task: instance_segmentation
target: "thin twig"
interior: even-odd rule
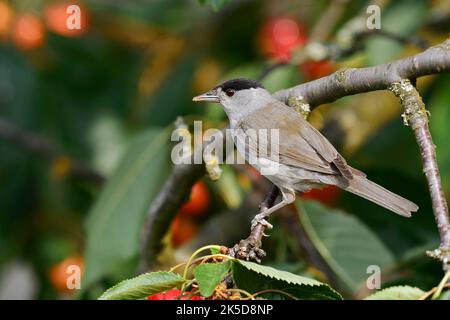
[[[438,299],[441,294],[443,290],[446,285],[446,284],[450,285],[449,281],[450,277],[450,271],[447,271],[447,272],[440,282],[435,292],[432,297],[433,300]]]
[[[418,300],[424,300],[426,299],[438,290],[438,287],[435,287],[433,288],[417,299]],[[448,288],[450,287],[450,283],[448,283],[444,285],[443,288]]]
[[[441,182],[436,156],[435,146],[432,140],[428,125],[428,113],[419,93],[409,80],[404,79],[399,82],[392,83],[391,89],[394,94],[399,97],[404,111],[402,115],[405,124],[410,126],[414,132],[419,147],[423,165],[423,170],[427,179],[432,202],[433,211],[439,232],[441,241],[439,249],[437,249],[431,254],[436,258],[442,261],[444,272],[448,271],[450,267],[450,223],[448,213],[448,208]]]
[[[170,224],[182,203],[188,199],[191,189],[195,182],[204,176],[206,172],[205,165],[199,164],[194,164],[193,157],[197,154],[204,150],[209,143],[219,143],[219,140],[205,141],[202,146],[198,146],[192,152],[192,158],[190,163],[174,165],[171,174],[156,197],[150,205],[144,223],[141,233],[140,244],[140,259],[138,269],[138,274],[148,270],[154,265],[156,256],[162,246],[161,241],[169,228]],[[178,126],[184,126],[181,119],[181,123],[175,124]],[[222,130],[221,133],[223,138],[226,131]]]
[[[188,197],[190,193],[192,185],[205,174],[205,169],[204,165],[185,164],[174,166],[171,174],[156,197],[151,204],[147,213],[141,235],[141,250],[139,268],[139,273],[147,271],[155,262],[155,257],[161,247],[161,241],[168,229],[180,206]]]
[[[258,223],[251,231],[250,235],[246,239],[242,240],[236,245],[229,249],[229,255],[236,258],[240,259],[249,260],[254,260],[259,263],[264,256],[265,256],[265,252],[261,249],[262,243],[262,239],[266,226],[260,223]],[[273,206],[276,200],[280,193],[279,187],[272,185],[270,189],[266,194],[264,199],[260,205],[260,213],[265,211]]]
[[[268,293],[278,293],[286,296],[293,300],[299,300],[298,298],[291,294],[285,291],[276,289],[268,289],[264,290],[254,293],[253,296],[256,297],[259,295],[265,294]]]
[[[313,31],[311,32],[310,39],[311,42],[322,42],[326,40],[332,32],[334,27],[338,23],[344,12],[350,0],[335,0],[330,2],[330,4],[326,11],[322,14],[319,20],[315,25]]]

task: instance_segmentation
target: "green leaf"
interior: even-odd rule
[[[179,286],[183,284],[186,281],[180,275],[170,272],[153,272],[149,273],[143,274],[131,279],[125,280],[112,287],[103,293],[99,298],[99,300],[134,300],[146,298],[147,296],[166,291]]]
[[[210,251],[212,255],[216,254],[220,254],[220,252],[221,254],[220,249],[216,248],[211,248]]]
[[[200,294],[205,297],[211,296],[217,286],[223,279],[228,272],[231,265],[230,261],[227,261],[219,263],[208,263],[202,264],[196,267],[193,271],[193,273],[197,281],[199,286]]]
[[[300,79],[298,70],[298,66],[289,64],[276,68],[271,73],[266,76],[262,82],[264,86],[268,91],[273,92],[298,84],[301,79]]]
[[[138,254],[140,232],[144,217],[150,203],[156,195],[168,175],[169,153],[169,130],[152,129],[136,138],[125,153],[125,156],[114,175],[108,182],[90,212],[86,222],[87,242],[85,257],[86,265],[86,270],[83,281],[85,288],[103,277],[112,276],[122,278],[130,276],[134,270]]]
[[[339,210],[327,208],[316,202],[303,202],[298,201],[297,206],[301,222],[308,236],[320,254],[342,283],[350,290],[355,291],[362,285],[371,274],[367,272],[367,268],[372,265],[376,265],[381,269],[391,266],[394,262],[393,255],[384,245],[373,232],[369,229],[356,218]]]
[[[417,300],[426,293],[417,287],[405,286],[393,286],[395,287],[390,287],[379,291],[365,298],[364,300]]]
[[[450,290],[447,290],[445,291],[440,295],[438,299],[441,300],[450,300]]]
[[[338,300],[342,299],[339,293],[326,284],[313,279],[300,276],[295,274],[250,262],[234,259],[232,267],[234,281],[238,287],[251,293],[256,293],[265,290],[281,290],[290,294],[299,299],[306,299],[310,300],[317,299],[327,299]],[[268,293],[261,296],[268,298],[276,298],[287,299],[285,295],[278,293]]]
[[[211,6],[213,10],[217,12],[218,11],[231,0],[199,0],[199,4],[200,3],[203,5],[207,5]]]

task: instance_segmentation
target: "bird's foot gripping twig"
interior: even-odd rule
[[[269,230],[273,228],[273,225],[269,223],[266,219],[270,214],[271,213],[267,210],[256,215],[253,219],[251,223],[251,230],[253,231],[256,227],[259,224],[263,225],[265,228]]]
[[[265,228],[262,224],[257,224],[255,228],[252,229],[251,234],[247,238],[242,240],[231,248],[229,250],[229,255],[235,258],[250,261],[255,261],[260,263],[262,258],[264,258],[266,255],[265,251],[261,248],[262,244],[261,239],[264,232]]]
[[[260,212],[252,221],[251,233],[246,239],[242,240],[231,248],[229,250],[229,255],[236,258],[249,261],[252,260],[260,263],[262,258],[266,256],[265,251],[261,248],[262,244],[261,240],[264,235],[264,230],[272,228],[272,225],[265,220],[269,216],[271,212],[269,208],[273,207],[276,199],[280,193],[280,190],[274,185],[266,195],[260,206]]]

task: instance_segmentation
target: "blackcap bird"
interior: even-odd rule
[[[305,192],[311,189],[326,185],[333,185],[364,198],[405,217],[410,217],[412,212],[418,211],[418,206],[412,202],[386,189],[367,179],[364,173],[348,165],[346,161],[323,135],[305,120],[294,110],[276,99],[257,82],[243,78],[226,81],[204,94],[194,97],[192,101],[206,101],[220,103],[223,107],[229,119],[235,145],[240,154],[245,156],[246,160],[279,188],[282,196],[281,202],[256,216],[252,223],[253,228],[258,222],[271,227],[265,219],[273,212],[295,201],[295,191]],[[257,134],[262,131],[262,137],[273,131],[279,135],[274,139],[263,138]],[[267,150],[277,150],[276,154]],[[255,159],[251,159],[251,154],[255,155]]]

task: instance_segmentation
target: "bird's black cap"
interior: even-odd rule
[[[244,78],[236,78],[238,79],[234,79],[226,81],[219,85],[215,87],[218,88],[220,87],[223,91],[229,90],[227,89],[232,89],[236,91],[248,89],[253,88],[264,88],[261,84],[256,81]]]

